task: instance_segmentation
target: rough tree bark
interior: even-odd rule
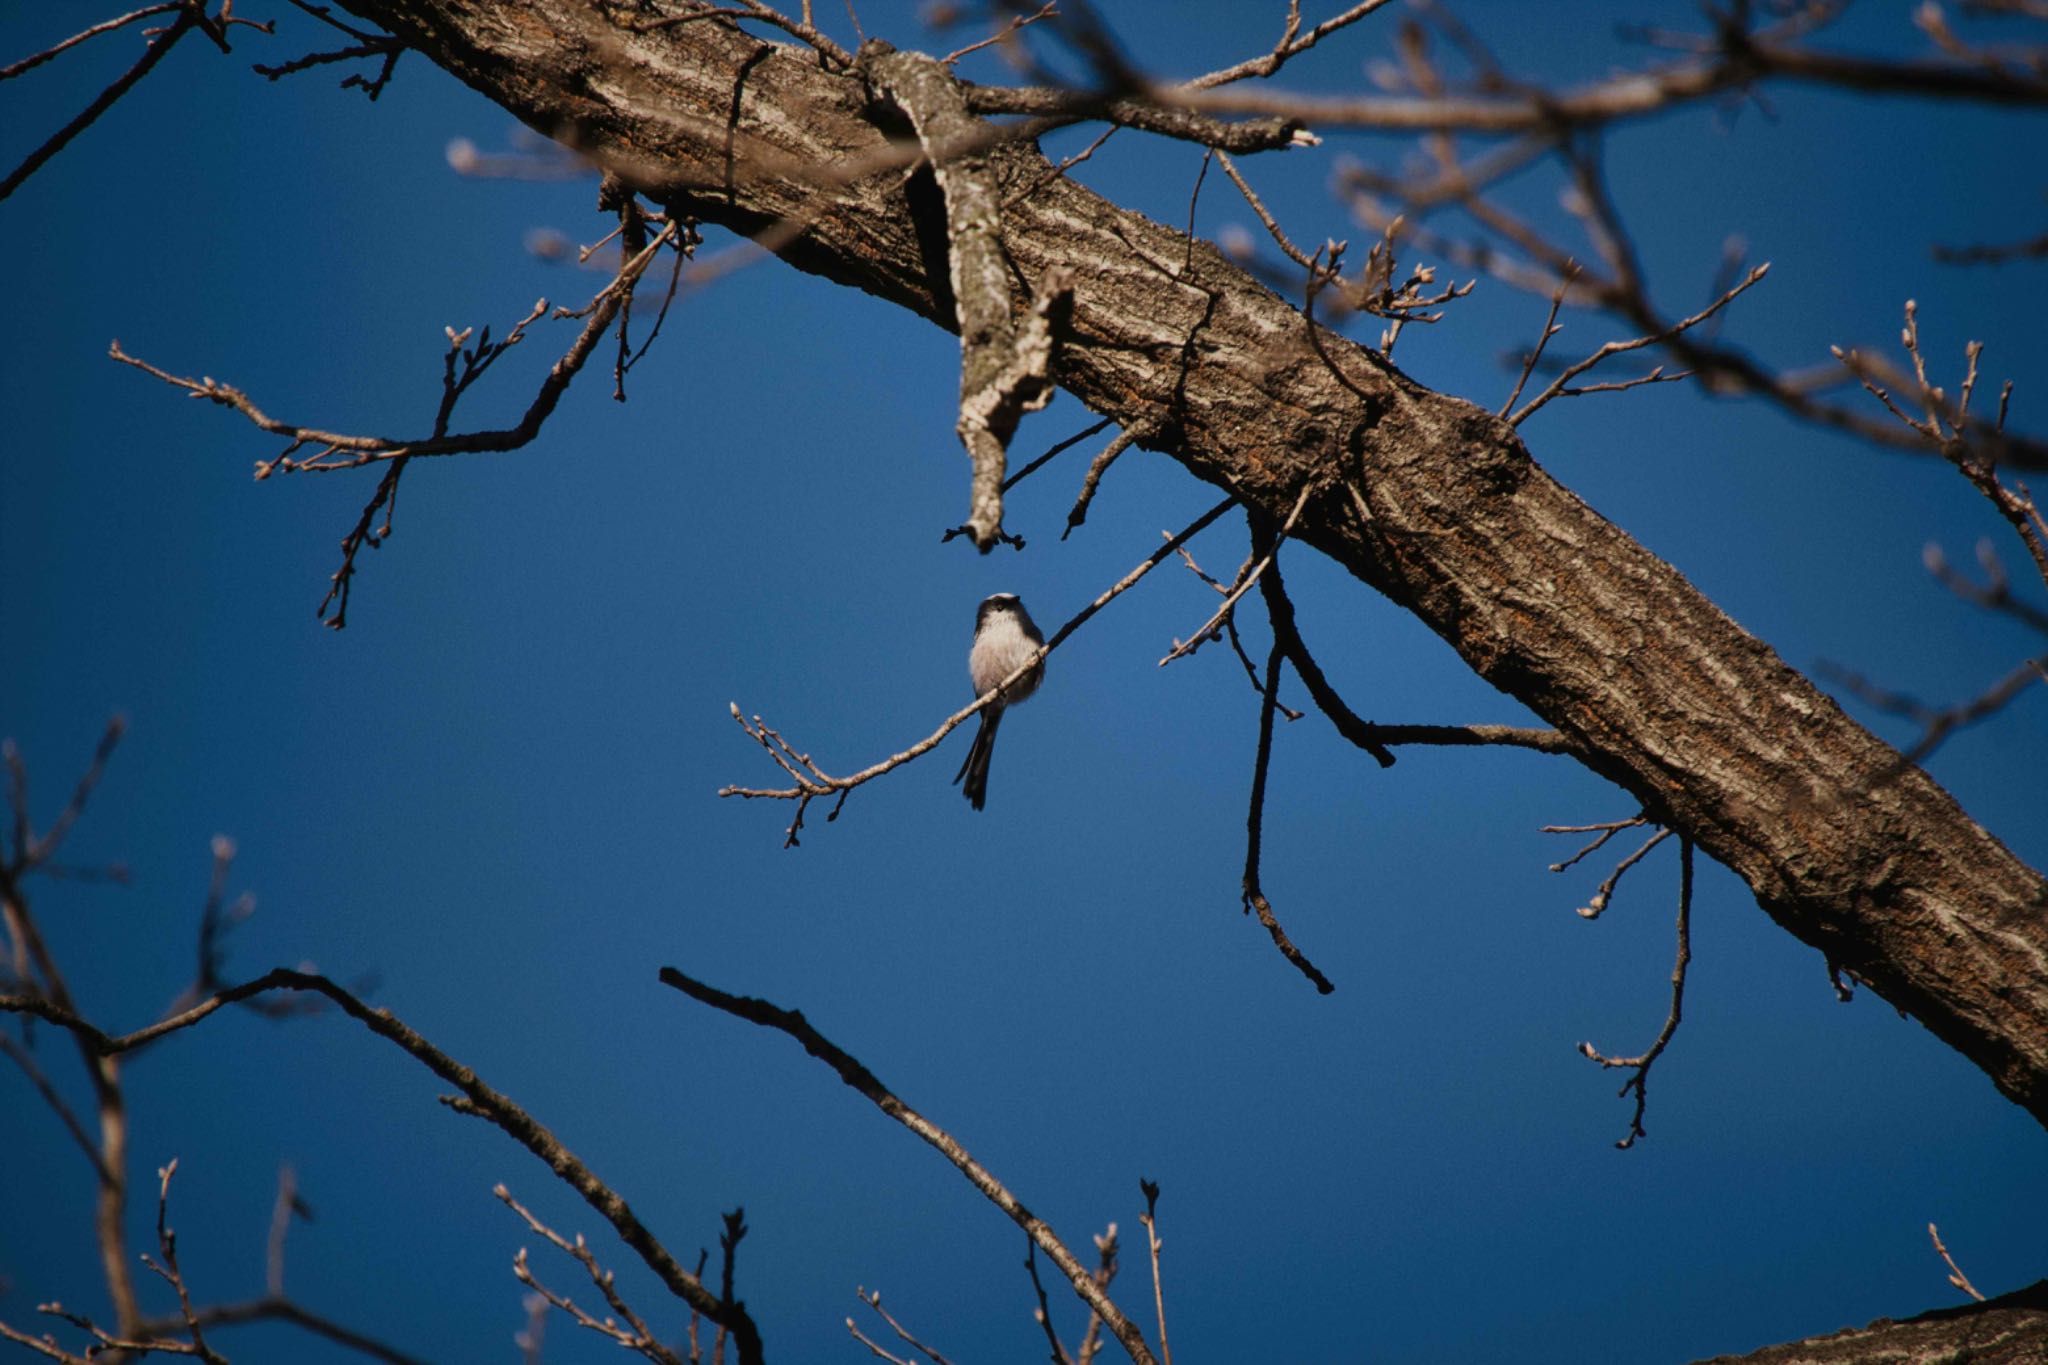
[[[1326,331],[1312,345],[1302,313],[1199,243],[1060,178],[1031,143],[1011,140],[991,149],[1019,309],[1055,266],[1077,272],[1072,330],[1055,369],[1061,386],[1209,481],[1277,519],[1313,488],[1295,534],[1422,619],[1485,678],[1563,731],[1583,761],[1745,879],[1771,917],[1978,1064],[2011,1099],[2048,1124],[2048,883],[1966,815],[1945,791],[1868,732],[1665,564],[1548,476],[1505,422],[1463,400],[1427,391],[1374,354]],[[858,76],[831,69],[814,51],[759,40],[714,17],[644,33],[580,0],[534,0],[515,6],[463,0],[343,0],[528,124],[583,151],[672,209],[774,241],[785,261],[951,325],[942,206],[924,175],[906,183],[887,150],[888,114],[869,105]]]

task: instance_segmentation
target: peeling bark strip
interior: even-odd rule
[[[945,200],[949,279],[963,351],[958,434],[972,461],[970,513],[964,529],[983,554],[1004,538],[1002,517],[1007,445],[1024,413],[1044,407],[1056,389],[1048,373],[1059,331],[1071,309],[1073,274],[1061,268],[1046,272],[1021,332],[1013,332],[1008,264],[1004,256],[1000,196],[991,170],[985,125],[969,113],[961,87],[945,65],[925,54],[901,52],[872,39],[859,52],[860,71],[909,116]]]
[[[1963,813],[1954,800],[1718,610],[1684,578],[1551,479],[1502,420],[1461,400],[1427,391],[1370,353],[1329,332],[1310,348],[1302,315],[1213,250],[1055,176],[1033,146],[991,147],[988,172],[1007,195],[1004,248],[1021,278],[1041,282],[1056,265],[1075,268],[1074,331],[1055,364],[1055,379],[1090,407],[1127,425],[1169,417],[1146,441],[1277,521],[1305,485],[1340,473],[1348,485],[1310,500],[1294,533],[1427,622],[1482,676],[1556,726],[1582,761],[1639,797],[1656,818],[1741,875],[1773,918],[1982,1067],[2006,1094],[2048,1124],[2048,884]],[[881,156],[886,146],[859,79],[824,69],[815,53],[763,42],[713,19],[636,35],[577,0],[482,6],[455,0],[344,0],[532,126],[579,147],[677,209],[752,235],[788,221],[806,225],[780,252],[791,263],[954,326],[930,277],[900,176],[884,171],[841,184],[829,170]]]

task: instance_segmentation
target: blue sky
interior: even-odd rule
[[[291,12],[274,40],[242,34],[230,60],[193,41],[0,210],[10,301],[0,479],[0,729],[21,744],[46,821],[113,711],[132,727],[69,856],[131,865],[128,889],[42,882],[33,903],[80,999],[110,1028],[145,1023],[184,986],[215,833],[231,835],[259,911],[233,938],[233,973],[306,962],[351,979],[556,1129],[685,1258],[746,1205],[739,1283],[778,1361],[864,1358],[842,1326],[862,1285],[958,1361],[1039,1356],[1019,1233],[937,1158],[794,1047],[659,987],[661,964],[804,1012],[984,1161],[1076,1248],[1114,1219],[1126,1237],[1120,1303],[1145,1308],[1138,1178],[1161,1182],[1169,1325],[1179,1359],[1679,1361],[1950,1303],[1929,1220],[1988,1293],[2041,1277],[2048,1160],[2040,1129],[1970,1066],[1874,997],[1836,1004],[1818,955],[1777,930],[1725,870],[1701,864],[1685,1025],[1651,1080],[1648,1140],[1617,1153],[1629,1108],[1575,1044],[1632,1052],[1653,1038],[1667,1007],[1676,850],[1652,853],[1597,924],[1575,916],[1608,864],[1545,872],[1569,847],[1537,827],[1628,816],[1629,799],[1561,758],[1412,750],[1384,773],[1313,716],[1280,728],[1269,799],[1265,885],[1292,933],[1340,988],[1318,998],[1237,910],[1256,700],[1225,650],[1155,666],[1214,606],[1206,588],[1167,565],[1063,647],[1040,694],[1006,723],[984,814],[947,785],[965,738],[867,788],[784,852],[786,810],[714,796],[776,775],[726,713],[735,701],[841,772],[907,746],[968,698],[964,658],[977,600],[1016,590],[1049,629],[1215,500],[1163,456],[1127,454],[1072,539],[1057,539],[1091,443],[1034,476],[1009,503],[1028,550],[982,558],[938,538],[964,511],[954,339],[900,311],[769,262],[683,300],[621,405],[589,374],[530,448],[413,467],[389,544],[364,556],[345,633],[313,619],[369,477],[249,479],[277,442],[105,359],[109,340],[176,373],[217,375],[290,419],[369,432],[426,425],[445,325],[510,324],[539,296],[580,304],[601,281],[526,252],[531,228],[600,237],[593,185],[471,181],[448,171],[449,139],[504,146],[510,118],[413,56],[374,107],[321,73],[273,87],[246,70],[323,41]],[[308,1303],[432,1360],[511,1360],[523,1315],[509,1260],[532,1236],[489,1195],[499,1180],[565,1232],[583,1231],[661,1330],[682,1318],[590,1212],[499,1133],[444,1111],[419,1068],[343,1020],[223,1016],[129,1068],[137,1175],[176,1157],[180,1258],[202,1298],[254,1296],[277,1165],[290,1161],[319,1220],[294,1231],[287,1284]],[[2023,429],[2042,430],[2041,267],[1964,270],[1931,261],[1929,243],[2013,239],[2039,231],[2038,119],[1782,88],[1768,111],[1686,110],[1614,136],[1613,179],[1668,308],[1696,307],[1731,232],[1774,269],[1727,325],[1774,364],[1819,363],[1830,343],[1886,348],[1912,296],[1937,366],[1979,338]],[[2029,649],[2023,632],[1951,600],[1919,567],[1929,539],[1960,560],[2002,525],[1955,472],[1675,386],[1555,404],[1524,428],[1534,456],[1803,669],[1826,658],[1938,700],[1971,696]],[[1324,561],[1286,561],[1307,637],[1354,707],[1383,721],[1526,720],[1425,630]],[[49,1298],[99,1311],[88,1170],[18,1076],[0,1077],[0,1316],[19,1327]],[[2038,691],[1936,755],[1931,771],[2024,859],[2048,859],[2048,710]],[[1405,336],[1396,359],[1422,382],[1495,407],[1512,382],[1499,357],[1535,334],[1543,302],[1485,281],[1446,323]],[[1687,7],[1600,8],[1567,32],[1541,7],[1475,3],[1463,14],[1528,73],[1578,80],[1640,55],[1610,40],[1613,15],[1685,24]],[[1269,46],[1279,5],[1106,5],[1157,70],[1190,74]],[[1397,142],[1338,138],[1244,168],[1300,240],[1364,236],[1327,194],[1335,158],[1397,159]],[[16,158],[133,57],[120,37],[0,87],[1,156]],[[1079,175],[1123,204],[1181,222],[1200,152],[1120,133]],[[568,333],[543,326],[465,402],[458,423],[498,425],[518,412]],[[1392,30],[1370,24],[1288,70],[1297,88],[1353,88]],[[1906,5],[1868,5],[1833,40],[1870,51],[1917,51]],[[79,16],[7,6],[0,56],[41,48]],[[1093,420],[1063,398],[1018,436],[1027,456]],[[242,1358],[341,1359],[289,1335],[247,1328]],[[1205,569],[1228,575],[1245,539],[1228,518],[1192,546]],[[910,5],[862,4],[869,31],[921,44]],[[554,1319],[548,1360],[598,1359],[615,1349]],[[1257,225],[1212,175],[1198,229]],[[1576,356],[1616,333],[1580,315],[1553,344]],[[1530,213],[1555,213],[1555,180],[1535,172],[1513,190]],[[43,1030],[38,1055],[78,1098],[75,1060]],[[572,1290],[575,1266],[535,1249],[536,1270]]]

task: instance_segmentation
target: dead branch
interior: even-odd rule
[[[799,1012],[782,1009],[763,999],[730,995],[687,976],[674,967],[662,967],[659,980],[698,1001],[743,1020],[786,1033],[834,1071],[842,1081],[937,1150],[984,1195],[1030,1236],[1070,1281],[1079,1297],[1104,1321],[1136,1365],[1156,1365],[1140,1329],[1126,1317],[1048,1225],[1025,1208],[1010,1191],[953,1138],[895,1095],[863,1064],[818,1032]]]
[[[278,967],[247,983],[220,991],[179,1014],[126,1034],[110,1035],[48,995],[0,995],[0,1011],[34,1015],[71,1032],[90,1057],[109,1060],[173,1032],[192,1027],[227,1006],[272,991],[313,992],[324,997],[373,1034],[393,1044],[461,1093],[443,1100],[449,1107],[490,1121],[541,1160],[614,1227],[620,1237],[680,1300],[732,1333],[742,1365],[759,1365],[762,1359],[759,1331],[741,1304],[715,1298],[634,1215],[628,1205],[534,1117],[383,1008],[372,1009],[346,989],[322,975]]]

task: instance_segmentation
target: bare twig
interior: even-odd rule
[[[1950,707],[1935,707],[1908,694],[1879,686],[1862,676],[1821,660],[1815,671],[1840,683],[1846,690],[1883,712],[1907,718],[1921,726],[1921,737],[1902,753],[1898,766],[1905,767],[1924,762],[1955,732],[1996,714],[2034,683],[2048,681],[2048,653],[2023,661],[1973,699]]]
[[[372,1009],[343,987],[319,974],[279,968],[246,983],[220,991],[183,1012],[127,1034],[106,1034],[68,1006],[42,995],[0,995],[0,1011],[34,1015],[70,1031],[90,1056],[111,1059],[173,1032],[193,1026],[226,1007],[269,991],[315,992],[331,1001],[347,1016],[394,1045],[461,1092],[443,1101],[461,1112],[485,1118],[537,1156],[608,1222],[670,1291],[708,1319],[730,1330],[742,1365],[759,1365],[762,1359],[758,1330],[742,1305],[717,1299],[651,1234],[622,1199],[535,1118],[385,1009]]]
[[[156,1272],[172,1286],[178,1299],[184,1323],[191,1338],[192,1354],[211,1365],[227,1364],[206,1342],[202,1324],[197,1317],[176,1257],[176,1233],[167,1224],[168,1191],[179,1162],[175,1158],[159,1171],[159,1205],[156,1223],[157,1240],[162,1260],[160,1264],[145,1256],[142,1262]]]
[[[948,1358],[925,1344],[905,1329],[895,1317],[882,1307],[880,1291],[867,1291],[857,1288],[857,1297],[888,1325],[897,1337],[935,1365],[952,1365]]]
[[[1936,1224],[1929,1222],[1928,1231],[1934,1248],[1948,1269],[1949,1282],[1977,1302],[1985,1302],[1985,1295],[1978,1291],[1954,1260],[1940,1238]]]
[[[1534,347],[1528,352],[1516,383],[1497,414],[1504,418],[1512,411],[1533,371],[1538,363],[1549,340],[1563,329],[1555,321],[1570,284],[1570,273],[1562,277],[1552,295],[1550,307],[1542,330]]]
[[[1025,1266],[1034,1291],[1037,1305],[1034,1311],[1034,1317],[1041,1327],[1048,1344],[1052,1365],[1074,1365],[1073,1360],[1060,1340],[1052,1325],[1048,1298],[1037,1268],[1037,1243],[1027,1236],[1027,1257]],[[1091,1323],[1096,1321],[1091,1311]]]
[[[184,8],[184,0],[167,0],[166,3],[153,4],[93,25],[51,46],[20,60],[0,67],[0,81],[14,78],[54,58],[69,49],[92,38],[117,29],[143,18]]]
[[[1254,772],[1247,816],[1246,861],[1240,890],[1243,912],[1255,913],[1283,957],[1312,982],[1320,994],[1334,992],[1334,985],[1289,938],[1262,889],[1260,872],[1263,832],[1263,808],[1271,755],[1273,724],[1280,670],[1284,659],[1284,648],[1276,638],[1268,659],[1260,715]]]
[[[582,1326],[661,1365],[684,1365],[680,1356],[656,1338],[646,1324],[617,1291],[614,1274],[600,1266],[580,1233],[571,1242],[549,1227],[510,1194],[505,1184],[494,1185],[492,1193],[525,1221],[531,1230],[580,1264],[613,1312],[628,1325],[622,1328],[614,1318],[597,1319],[568,1299],[546,1287],[532,1274],[524,1247],[519,1250],[514,1261],[514,1276]]]
[[[1160,1269],[1160,1255],[1163,1244],[1158,1232],[1156,1216],[1156,1206],[1160,1188],[1157,1183],[1140,1178],[1141,1192],[1146,1200],[1146,1211],[1141,1216],[1141,1222],[1147,1231],[1160,1342],[1160,1354],[1164,1365],[1172,1365],[1163,1304],[1163,1282]]]
[[[1003,490],[1006,494],[1057,455],[1086,439],[1099,433],[1114,422],[1114,418],[1104,417],[1073,436],[1056,443],[1045,452],[1029,462],[1004,482]]]
[[[730,709],[736,722],[792,780],[792,786],[775,790],[727,786],[718,792],[721,797],[759,798],[798,801],[798,811],[787,832],[785,847],[794,846],[808,802],[817,797],[847,792],[929,752],[959,725],[975,715],[1049,655],[1090,618],[1235,504],[1235,497],[1224,499],[1174,536],[1060,628],[1022,664],[995,687],[945,720],[931,735],[904,750],[848,776],[836,777],[826,773],[755,716],[750,724],[735,702]]]
[[[950,66],[958,62],[961,58],[994,45],[1011,41],[1019,31],[1026,27],[1056,14],[1058,0],[1047,0],[1037,11],[1032,13],[1015,15],[1003,26],[986,38],[954,51],[939,59],[943,64]]]
[[[1570,381],[1613,355],[1667,342],[1710,318],[1764,278],[1770,267],[1765,263],[1752,269],[1742,281],[1722,294],[1705,308],[1656,333],[1620,342],[1606,342],[1590,356],[1566,368],[1546,388],[1508,419],[1512,425],[1518,425],[1554,398],[1585,392],[1602,391],[1609,388],[1630,387],[1663,379],[1662,372],[1615,386],[1592,386],[1577,390],[1570,389]]]
[[[1159,430],[1159,422],[1146,420],[1127,425],[1091,460],[1075,502],[1068,514],[1066,525],[1060,536],[1063,541],[1084,523],[1101,480],[1109,468],[1125,450],[1138,441],[1149,438]]]
[[[1693,881],[1693,845],[1689,839],[1681,839],[1680,857],[1681,879],[1676,933],[1677,951],[1671,978],[1672,996],[1666,1021],[1650,1048],[1638,1057],[1609,1057],[1599,1053],[1589,1041],[1579,1044],[1581,1054],[1605,1068],[1632,1068],[1635,1072],[1618,1093],[1624,1097],[1634,1092],[1635,1104],[1628,1134],[1615,1145],[1625,1151],[1646,1134],[1643,1122],[1646,1105],[1646,1082],[1650,1069],[1666,1048],[1680,1025],[1686,975],[1690,959],[1689,926]],[[1652,845],[1671,831],[1665,831],[1651,841]]]
[[[1673,834],[1671,829],[1661,829],[1619,862],[1607,878],[1603,880],[1588,903],[1576,911],[1584,919],[1597,919],[1609,905],[1620,881],[1631,870],[1660,843]],[[1551,871],[1562,871],[1605,842],[1607,836],[1603,836],[1565,862],[1551,866]],[[1544,827],[1544,832],[1584,832],[1588,827],[1553,827]],[[1616,829],[1633,827],[1641,821],[1633,820],[1619,823]]]
[[[1624,820],[1584,825],[1558,825],[1541,827],[1542,833],[1585,833],[1598,832],[1594,839],[1568,858],[1548,866],[1551,873],[1561,873],[1603,846],[1617,834],[1626,829],[1639,827],[1648,822],[1648,815],[1640,814]]]
[[[0,1052],[15,1062],[82,1151],[103,1183],[112,1179],[100,1153],[78,1118],[36,1063],[32,1055],[9,1035],[0,1032]]]
[[[1196,652],[1205,641],[1219,637],[1223,621],[1230,615],[1239,599],[1255,585],[1272,564],[1281,545],[1293,529],[1314,491],[1313,485],[1304,485],[1291,510],[1280,526],[1270,545],[1257,564],[1209,619],[1185,641],[1176,640],[1172,649],[1158,661],[1160,667]]]
[[[1022,1205],[1013,1194],[953,1138],[895,1095],[863,1064],[818,1032],[800,1012],[785,1010],[761,999],[729,995],[669,967],[661,968],[660,980],[690,997],[743,1020],[786,1033],[833,1070],[842,1081],[937,1150],[983,1194],[1031,1237],[1068,1279],[1077,1293],[1102,1319],[1136,1365],[1156,1365],[1140,1329],[1126,1317],[1048,1225]]]
[[[382,462],[389,464],[372,496],[342,544],[343,557],[318,611],[332,628],[344,628],[357,555],[365,545],[375,549],[389,533],[399,481],[412,458],[516,449],[533,441],[602,337],[627,305],[642,274],[660,249],[678,242],[679,224],[668,222],[641,252],[629,257],[613,280],[580,309],[555,308],[555,318],[586,318],[585,325],[565,354],[552,366],[518,423],[510,428],[451,434],[447,431],[457,401],[505,353],[524,339],[527,329],[549,311],[546,299],[542,299],[499,340],[492,341],[487,327],[471,346],[472,331],[447,328],[441,400],[429,435],[415,440],[340,433],[273,419],[239,389],[208,376],[198,379],[176,376],[127,354],[116,339],[110,346],[109,356],[192,395],[235,410],[260,429],[289,441],[283,452],[255,466],[259,481],[276,473],[327,472]],[[294,458],[299,449],[317,447],[311,458]]]
[[[206,17],[200,0],[179,0],[179,4],[138,11],[113,22],[115,28],[143,15],[177,9],[177,17],[168,27],[148,38],[144,53],[128,70],[114,80],[86,108],[47,139],[0,182],[0,200],[5,200],[23,183],[96,120],[152,70],[186,34],[196,29],[204,31],[226,51],[225,24]],[[16,66],[23,70],[102,29],[89,30]]]

